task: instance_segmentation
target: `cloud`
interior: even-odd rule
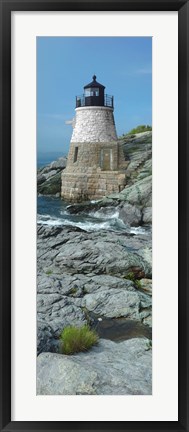
[[[151,68],[140,68],[142,69],[138,69],[138,70],[134,72],[137,74],[145,75],[146,74],[152,74],[152,72]]]
[[[129,76],[129,77],[137,75],[148,75],[152,74],[152,68],[150,67],[146,67],[142,68],[136,69],[124,71],[120,71],[119,74],[122,78],[125,77]]]
[[[70,117],[69,113],[68,115],[64,114],[50,114],[46,113],[44,114],[38,114],[39,117],[51,119],[64,121],[69,119]]]

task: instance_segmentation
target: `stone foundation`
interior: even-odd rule
[[[125,178],[125,174],[118,171],[100,171],[99,169],[92,172],[88,169],[86,173],[77,172],[75,173],[63,171],[62,176],[62,183],[61,196],[66,200],[70,201],[79,202],[86,201],[94,199],[99,199],[112,193],[118,193],[124,188],[126,183]]]

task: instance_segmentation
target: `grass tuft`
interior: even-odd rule
[[[97,344],[99,338],[96,332],[88,327],[88,325],[79,328],[78,327],[70,326],[65,328],[62,332],[60,336],[61,346],[61,352],[64,354],[69,355],[80,352],[84,352],[90,349],[93,345]]]
[[[141,281],[136,279],[135,282],[135,287],[138,289],[142,289]]]
[[[129,272],[124,278],[133,282],[135,287],[135,288],[140,289],[142,288],[141,281],[134,276],[136,275],[132,272]]]
[[[135,281],[135,276],[133,272],[129,272],[125,277],[127,279],[133,282]]]

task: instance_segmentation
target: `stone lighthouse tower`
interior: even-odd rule
[[[76,115],[72,123],[73,129],[68,157],[67,166],[62,175],[62,182],[61,195],[64,199],[77,202],[95,199],[99,199],[109,194],[121,191],[125,185],[125,174],[118,167],[122,165],[124,158],[122,151],[118,143],[113,112],[114,108],[113,96],[105,95],[105,87],[96,81],[96,77],[94,74],[93,81],[84,87],[84,94],[76,97]]]

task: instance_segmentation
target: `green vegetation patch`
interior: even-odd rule
[[[142,289],[141,281],[136,279],[134,283],[135,283],[135,287],[138,289]]]
[[[122,139],[125,137],[126,139],[127,137],[131,138],[135,138],[135,136],[136,134],[145,132],[152,131],[152,126],[148,125],[138,125],[138,126],[132,129],[128,132],[124,134],[119,138],[123,138]],[[145,140],[146,143],[151,142],[151,137],[146,137]]]
[[[76,294],[78,290],[77,287],[73,287],[72,289],[71,287],[70,294],[72,295]]]
[[[133,282],[135,281],[135,276],[133,272],[129,272],[125,277],[125,279],[127,279]]]
[[[88,351],[92,346],[98,343],[99,338],[96,332],[95,331],[90,329],[88,325],[84,325],[84,326],[79,328],[77,327],[71,326],[64,328],[60,336],[61,346],[61,351],[63,354],[70,355],[75,353]]]
[[[149,125],[141,125],[137,126],[138,127],[132,129],[128,134],[134,134],[150,131],[152,131],[152,127]]]
[[[129,272],[124,278],[129,280],[133,282],[135,287],[135,288],[140,289],[142,288],[141,283],[142,282],[138,279],[136,277],[134,273],[135,272]]]
[[[54,272],[50,269],[45,272],[47,273],[45,274],[50,275]]]

